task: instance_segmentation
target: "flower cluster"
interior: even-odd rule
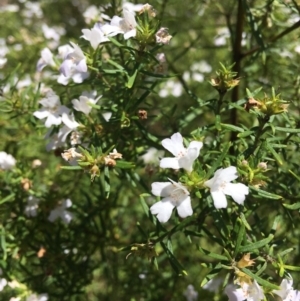
[[[253,282],[249,283],[244,282],[239,289],[236,285],[229,284],[225,289],[225,292],[229,298],[229,301],[256,301],[265,300],[265,296],[263,291],[260,285],[254,280]],[[300,301],[300,291],[294,290],[293,285],[293,279],[283,279],[280,285],[280,290],[274,290],[270,293],[278,295],[281,301]]]
[[[156,182],[152,184],[152,193],[156,196],[162,197],[162,200],[151,206],[150,210],[153,215],[157,215],[158,220],[163,223],[167,222],[172,214],[172,211],[176,206],[179,217],[184,218],[193,214],[191,203],[190,193],[187,187],[181,183],[177,183],[170,179],[169,182]],[[204,186],[209,188],[214,202],[214,206],[218,209],[227,207],[227,200],[225,195],[230,195],[236,203],[241,205],[244,203],[245,197],[249,192],[249,188],[245,185],[241,183],[229,183],[238,178],[237,169],[233,165],[224,169],[222,168],[215,172],[214,177],[204,182]],[[203,143],[198,141],[192,141],[187,148],[184,147],[183,142],[183,136],[179,133],[174,133],[169,140],[169,138],[162,140],[162,146],[175,156],[173,157],[160,159],[160,168],[171,168],[177,170],[182,168],[190,174],[193,170],[194,161],[198,158],[200,151],[203,146]]]

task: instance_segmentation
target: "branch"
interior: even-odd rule
[[[277,40],[284,36],[288,34],[299,27],[300,27],[300,20],[290,27],[286,29],[282,32],[276,36],[270,39],[271,40],[267,43],[270,44],[275,43]],[[243,58],[256,52],[262,48],[258,46],[257,46],[252,49],[246,52],[241,54],[242,58]]]

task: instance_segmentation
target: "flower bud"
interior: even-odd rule
[[[265,162],[261,162],[256,166],[259,168],[263,170],[267,170],[267,163]]]

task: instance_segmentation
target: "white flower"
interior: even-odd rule
[[[61,128],[60,128],[58,133],[51,136],[51,142],[47,144],[46,149],[48,151],[52,150],[64,145],[65,142],[67,137],[71,132],[76,130],[79,125],[79,123],[75,121],[74,116],[73,114],[62,113],[61,120],[64,124],[65,125]],[[52,131],[51,128],[47,133],[45,137],[45,138],[49,138]]]
[[[131,11],[136,11],[138,12],[143,8],[144,4],[134,4],[130,2],[123,1],[123,8],[126,8],[130,10]]]
[[[230,33],[228,28],[226,27],[222,28],[217,29],[217,35],[214,40],[214,44],[217,46],[227,45],[227,40],[230,36]]]
[[[229,301],[241,301],[245,300],[244,294],[241,288],[237,288],[237,286],[230,284],[226,286],[225,291],[225,292],[229,299]]]
[[[2,291],[7,284],[7,280],[3,278],[0,278],[0,291]]]
[[[207,282],[203,287],[203,289],[205,289],[211,292],[218,293],[219,289],[221,285],[224,281],[224,279],[219,277],[216,277],[212,279]]]
[[[92,110],[92,106],[90,106],[90,104],[95,105],[102,96],[103,95],[101,95],[96,98],[96,91],[88,92],[84,91],[80,97],[79,96],[79,100],[77,99],[73,99],[72,101],[73,107],[75,110],[83,112],[85,115],[89,115],[90,111]]]
[[[230,183],[230,181],[235,180],[238,176],[236,167],[232,166],[222,169],[224,168],[219,169],[215,172],[214,177],[209,180],[205,182],[205,185],[210,188],[210,191],[214,202],[214,206],[219,209],[220,208],[226,208],[227,204],[226,195],[230,195],[236,203],[240,204],[240,205],[244,203],[245,197],[249,192],[249,188],[245,185],[241,183]]]
[[[89,24],[94,20],[97,20],[100,16],[101,13],[99,9],[94,5],[92,5],[87,8],[83,14],[83,16],[85,20],[86,23]]]
[[[68,114],[64,112],[61,119],[64,124],[72,131],[76,129],[80,124],[74,119],[74,115],[72,114]]]
[[[273,294],[274,293],[281,297],[282,301],[292,301],[296,300],[296,293],[293,288],[293,280],[291,279],[283,279],[280,285],[280,290],[273,290]]]
[[[41,52],[41,57],[37,63],[36,69],[38,70],[36,71],[42,71],[43,68],[48,65],[53,67],[57,66],[56,65],[53,59],[53,55],[49,48],[44,48]]]
[[[124,34],[124,39],[128,39],[131,37],[135,37],[136,35],[136,28],[137,24],[135,18],[135,13],[126,7],[123,7],[123,14],[124,18],[121,18],[117,16],[114,16],[111,21],[110,25],[115,27],[115,34],[122,33]]]
[[[57,125],[61,124],[62,119],[61,115],[64,113],[68,113],[70,110],[66,107],[62,105],[61,106],[60,100],[58,95],[56,95],[54,91],[50,90],[46,93],[46,97],[39,101],[40,104],[42,104],[43,108],[39,110],[34,112],[33,115],[39,119],[42,119],[47,118],[45,124],[45,126],[49,128],[53,125]]]
[[[4,170],[8,170],[12,169],[15,165],[16,164],[16,160],[12,155],[5,153],[7,152],[1,151],[0,154],[0,169]]]
[[[100,45],[98,44],[109,41],[109,39],[107,38],[102,30],[103,25],[99,24],[101,23],[96,23],[92,29],[82,29],[83,35],[81,37],[90,42],[93,49],[98,49],[96,48]]]
[[[164,151],[159,150],[153,147],[150,147],[146,152],[145,154],[140,157],[144,162],[144,164],[157,164],[159,162],[159,158],[163,156],[164,155]]]
[[[186,298],[187,301],[196,301],[198,298],[198,292],[194,289],[193,285],[188,285],[187,289],[186,290],[183,294]]]
[[[182,85],[178,82],[171,79],[166,82],[164,82],[164,86],[163,87],[159,92],[159,96],[164,98],[170,95],[173,95],[174,97],[178,97],[182,95],[183,90]]]
[[[44,35],[46,39],[52,39],[56,41],[59,41],[61,36],[65,34],[65,29],[61,27],[58,27],[56,26],[52,28],[50,26],[49,28],[47,24],[43,24],[42,26],[42,30]]]
[[[171,139],[168,138],[163,140],[162,143],[163,147],[173,154],[176,158],[163,158],[160,162],[160,168],[169,168],[178,169],[183,168],[189,172],[191,172],[193,168],[193,163],[198,156],[201,149],[204,143],[197,141],[192,141],[189,145],[187,149],[183,146],[183,139],[180,133],[176,133],[171,136]]]
[[[73,216],[73,214],[65,209],[68,208],[72,206],[72,201],[69,199],[62,201],[62,204],[51,211],[49,216],[48,219],[50,222],[54,222],[56,219],[61,218],[64,223],[67,224],[72,220]]]
[[[191,205],[191,201],[188,190],[180,183],[176,183],[169,178],[170,182],[154,182],[152,185],[152,193],[156,196],[164,197],[158,202],[151,206],[150,210],[153,215],[157,215],[157,219],[162,223],[167,222],[171,216],[173,209],[177,206],[177,211],[180,217],[184,218],[193,214],[193,211]]]
[[[41,294],[39,295],[33,294],[29,296],[28,296],[26,300],[27,301],[47,301],[48,299],[48,294]]]
[[[74,43],[70,42],[73,48],[71,52],[67,53],[62,64],[61,65],[59,70],[65,77],[69,77],[73,75],[75,73],[87,73],[87,68],[86,59],[80,47]]]
[[[29,196],[27,202],[27,204],[25,208],[25,215],[28,217],[35,217],[37,214],[38,204],[40,201],[40,200],[33,196]]]
[[[50,142],[46,145],[46,150],[48,151],[56,149],[64,145],[66,141],[67,137],[71,132],[75,131],[77,127],[76,124],[79,125],[76,121],[73,121],[71,120],[69,115],[65,115],[64,117],[63,115],[64,122],[66,122],[70,125],[69,126],[65,125],[61,128],[60,127],[59,132],[55,134],[50,137],[50,136],[52,129],[51,129],[46,133],[45,138],[50,138]],[[70,126],[75,126],[73,127],[68,127]]]
[[[7,280],[4,278],[0,278],[0,291],[2,291],[7,284]],[[0,275],[4,274],[3,273],[2,269],[0,267]]]
[[[241,301],[245,300],[250,301],[257,301],[264,300],[264,294],[261,287],[258,284],[255,280],[251,284],[243,283],[243,284],[240,289],[233,285],[229,285],[225,288],[225,292],[229,298],[229,301]]]

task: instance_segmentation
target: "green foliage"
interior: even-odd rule
[[[199,300],[228,300],[223,291],[227,284],[257,281],[263,288],[267,300],[275,300],[272,290],[278,290],[282,279],[293,276],[295,289],[299,288],[299,212],[300,182],[298,153],[300,128],[299,109],[299,76],[300,62],[298,33],[300,8],[296,1],[173,1],[156,1],[152,2],[153,8],[144,8],[136,13],[136,36],[127,39],[121,34],[110,36],[95,48],[88,40],[80,37],[84,28],[92,28],[96,20],[104,20],[97,1],[45,1],[31,3],[40,6],[42,15],[31,12],[29,1],[15,2],[20,11],[0,10],[0,38],[4,39],[7,62],[0,68],[0,150],[16,158],[15,167],[5,168],[0,158],[0,266],[3,278],[16,284],[7,286],[0,293],[4,301],[17,296],[25,300],[33,293],[49,295],[49,300],[183,300],[187,286],[191,283],[199,294]],[[192,201],[193,213],[182,219],[177,207],[166,224],[151,213],[151,206],[166,196],[162,193],[156,199],[152,183],[171,181],[183,186]],[[194,142],[203,145],[191,171],[184,169],[159,168],[159,159],[174,156],[163,149],[161,141],[178,132],[182,134],[186,148]],[[250,188],[244,202],[236,203],[227,195],[227,205],[219,209],[207,183],[220,169],[237,167],[235,182]],[[58,47],[71,41],[81,47],[90,76],[83,80],[69,78],[63,83],[56,80],[69,54],[62,56]],[[69,119],[47,127],[34,114],[41,108],[41,99],[49,99],[49,87],[56,93]],[[101,11],[110,17],[122,15],[122,4],[119,0],[101,4]],[[44,47],[52,48],[53,60],[39,73],[35,68]],[[95,102],[88,104],[88,114],[75,108],[74,101],[80,99],[87,90]],[[99,16],[83,15],[84,11],[93,3],[97,6]],[[58,38],[47,37],[43,24],[54,27]],[[204,288],[210,280],[219,281],[219,286],[213,293]],[[54,210],[60,210],[60,218],[50,220]],[[72,63],[77,60],[73,52]],[[66,125],[68,132],[61,132]]]

